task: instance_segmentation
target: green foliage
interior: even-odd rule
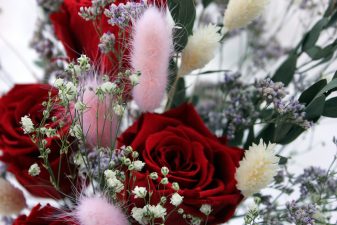
[[[287,85],[291,82],[296,71],[297,59],[298,57],[296,53],[294,52],[291,54],[290,54],[286,61],[281,65],[275,73],[272,79],[275,82],[282,82],[286,85]]]
[[[334,1],[331,1],[329,6],[324,14],[321,19],[317,21],[315,25],[305,34],[303,38],[296,47],[289,55],[288,57],[280,66],[276,71],[273,77],[272,76],[273,81],[281,81],[286,85],[290,84],[297,70],[296,63],[297,65],[297,59],[305,52],[313,61],[320,60],[316,65],[317,66],[328,61],[333,57],[334,53],[337,49],[337,39],[331,43],[325,46],[318,46],[317,43],[324,30],[334,26],[337,21],[337,10]]]
[[[168,0],[168,6],[173,19],[177,27],[177,28],[174,29],[174,43],[175,49],[177,52],[181,52],[184,48],[186,45],[188,40],[188,36],[192,34],[196,13],[195,4],[193,0]]]
[[[332,98],[326,101],[325,104],[324,109],[322,115],[326,117],[337,118],[337,97],[333,97],[335,98]]]

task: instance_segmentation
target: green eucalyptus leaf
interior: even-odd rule
[[[322,19],[317,22],[314,26],[306,35],[302,43],[302,47],[305,51],[313,47],[316,43],[320,35],[320,33],[325,27],[329,22],[329,19],[325,17],[322,18]]]
[[[319,97],[319,96],[331,91],[337,88],[337,79],[333,79],[315,96],[315,98]]]
[[[282,124],[277,124],[276,128],[275,129],[273,140],[274,143],[278,143],[282,141],[287,135],[292,128],[293,128],[293,124],[287,123],[280,123]]]
[[[181,52],[184,48],[186,45],[188,40],[188,36],[192,34],[196,13],[195,4],[193,0],[168,0],[168,6],[171,14],[176,26],[173,33],[174,35],[174,43],[175,49],[177,52]]]
[[[288,158],[277,154],[276,156],[279,157],[279,165],[286,165],[288,161]]]
[[[306,114],[305,118],[308,120],[317,120],[322,114],[324,109],[325,101],[326,96],[322,94],[323,95],[321,95],[317,97],[307,106],[305,110]]]
[[[261,139],[266,143],[273,142],[274,135],[275,131],[275,124],[271,123],[269,124],[268,124],[261,130],[259,134],[255,139],[254,143],[258,143],[260,140]]]
[[[324,109],[322,115],[326,117],[337,118],[337,97],[333,97],[333,98],[327,100],[325,103]]]
[[[277,142],[276,143],[284,145],[291,143],[293,141],[300,135],[305,131],[305,129],[297,125],[293,125],[292,127],[287,134],[282,140],[280,140]]]
[[[299,102],[303,104],[309,104],[312,100],[317,94],[320,90],[321,90],[327,85],[327,81],[326,79],[322,79],[314,84],[308,88],[301,94],[299,98]]]
[[[291,82],[296,71],[297,59],[298,57],[296,53],[294,52],[288,56],[288,57],[281,65],[277,70],[274,75],[272,79],[275,82],[283,82],[286,86]]]
[[[184,78],[179,78],[176,89],[175,94],[174,94],[172,103],[171,108],[174,108],[180,105],[185,102],[186,102],[186,93],[185,82]]]

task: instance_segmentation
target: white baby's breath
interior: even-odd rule
[[[224,26],[229,30],[231,30],[243,27],[247,25],[259,16],[263,11],[266,6],[269,2],[269,0],[230,0],[228,4],[227,9],[225,12],[224,21]]]
[[[124,111],[124,107],[121,105],[118,104],[114,106],[113,109],[116,115],[121,116],[123,115]]]
[[[132,163],[134,167],[134,170],[139,171],[141,171],[145,165],[145,163],[139,160],[137,160],[133,162]]]
[[[36,163],[35,163],[31,165],[28,171],[28,174],[32,176],[38,176],[40,174],[41,170],[38,164]]]
[[[200,208],[200,211],[207,216],[211,214],[212,210],[211,205],[207,204],[203,204]]]
[[[113,93],[115,90],[117,86],[116,84],[109,81],[106,82],[101,85],[101,89],[104,93],[109,94]]]
[[[171,197],[170,203],[173,205],[177,207],[178,206],[182,203],[183,199],[183,197],[177,193],[174,193]]]
[[[179,70],[179,75],[185,75],[191,72],[196,69],[202,68],[214,58],[216,49],[219,45],[219,41],[221,40],[221,35],[218,33],[219,29],[216,25],[210,25],[197,29],[192,36],[189,37],[188,42],[185,48],[182,53],[182,60],[181,67]]]
[[[135,198],[145,198],[147,194],[147,191],[145,187],[140,187],[136,186],[132,192],[135,196]]]
[[[34,125],[32,121],[29,117],[30,116],[25,115],[24,117],[21,117],[21,124],[25,134],[28,134],[34,131]]]
[[[273,150],[275,146],[274,144],[265,145],[261,139],[259,145],[253,144],[245,154],[244,158],[240,161],[240,165],[236,172],[235,177],[237,181],[237,187],[242,193],[246,197],[248,197],[255,193],[259,192],[263,188],[273,181],[273,177],[277,174],[278,164],[279,158],[275,154]]]

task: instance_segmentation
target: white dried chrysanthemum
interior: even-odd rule
[[[15,214],[17,214],[26,207],[26,201],[22,191],[15,187],[10,183],[6,180],[2,178],[0,178],[0,215],[5,216],[9,216]]]
[[[276,144],[265,145],[261,139],[259,145],[253,144],[245,154],[244,158],[240,161],[240,165],[237,169],[235,177],[237,182],[237,187],[245,197],[248,197],[255,193],[259,192],[263,188],[273,181],[273,177],[276,175],[278,167],[279,158],[275,155],[273,150]]]
[[[224,26],[229,30],[231,30],[243,27],[247,25],[259,16],[263,11],[266,6],[269,2],[269,0],[230,0],[228,4],[227,9],[225,12],[224,21]]]
[[[196,30],[193,35],[189,37],[188,42],[185,48],[182,53],[182,61],[181,66],[179,70],[179,75],[185,75],[196,69],[202,68],[214,58],[216,49],[219,45],[219,41],[221,40],[221,36],[219,32],[219,28],[217,26],[209,24],[208,26],[202,27]]]

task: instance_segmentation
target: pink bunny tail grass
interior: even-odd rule
[[[165,18],[165,14],[155,7],[150,7],[145,11],[143,15],[136,23],[134,29],[132,44],[131,64],[135,72],[136,71],[140,71],[141,75],[139,79],[139,84],[134,87],[133,92],[133,97],[140,110],[145,111],[154,111],[160,104],[165,94],[166,87],[168,82],[168,69],[170,56],[173,48],[172,39],[172,30]]]
[[[95,92],[99,84],[96,79],[92,79],[87,81],[85,85],[85,89],[83,93],[83,103],[89,108],[84,111],[83,116],[83,132],[86,136],[86,141],[90,146],[95,147],[94,146],[107,147],[111,146],[111,140],[115,137],[117,128],[117,117],[114,113],[112,114],[111,104],[108,99],[100,102]]]
[[[75,216],[80,225],[128,225],[129,223],[126,216],[121,209],[109,203],[105,197],[99,197],[83,197],[80,200],[75,212]]]

